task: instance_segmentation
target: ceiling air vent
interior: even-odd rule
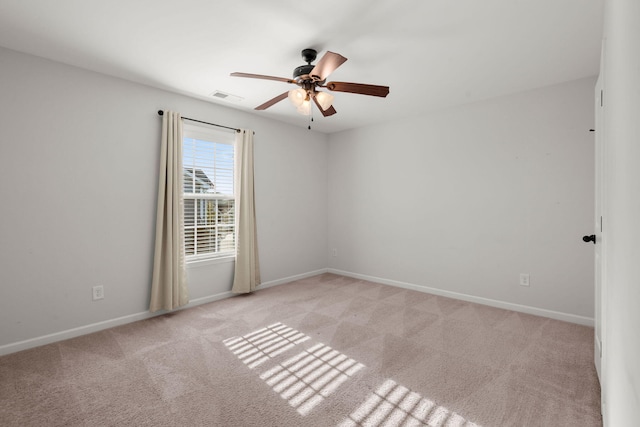
[[[217,90],[212,93],[211,94],[212,97],[218,100],[221,100],[229,102],[239,102],[243,100],[243,98],[235,95],[230,94]]]

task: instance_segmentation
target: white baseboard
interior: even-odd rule
[[[262,283],[257,290],[268,288],[322,274],[327,272],[368,281],[467,301],[486,305],[560,320],[588,326],[594,326],[594,319],[565,313],[516,304],[474,296],[423,286],[329,268],[312,271]],[[145,311],[54,333],[0,346],[0,356],[68,339],[149,318],[168,313],[165,311],[160,311],[153,313]],[[227,291],[221,293],[192,300],[185,306],[179,309],[185,309],[231,297],[237,295]]]
[[[560,312],[528,306],[496,300],[464,294],[430,287],[381,278],[329,268],[327,272],[358,279],[402,288],[442,296],[466,301],[509,310],[540,316],[582,325],[594,327],[595,322],[593,318],[586,317]]]
[[[133,314],[86,325],[30,339],[0,346],[0,356],[44,345],[88,334],[141,320],[147,319],[168,313],[165,309],[152,313],[148,311]],[[226,298],[235,295],[230,292],[225,292],[218,294],[192,300],[186,305],[176,310],[180,310],[197,306],[203,304]]]
[[[0,356],[64,340],[130,323],[141,320],[147,319],[168,313],[168,311],[161,310],[153,313],[146,311],[103,321],[87,325],[21,341],[0,346]],[[327,268],[267,282],[261,284],[257,290],[275,286],[313,276],[327,272]],[[181,310],[235,296],[232,292],[227,291],[221,293],[191,300],[188,304],[178,309]]]
[[[313,271],[284,278],[263,283],[259,285],[258,290],[267,288],[303,279],[321,274],[329,272],[327,268]]]

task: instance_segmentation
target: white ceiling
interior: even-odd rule
[[[20,51],[248,111],[294,86],[282,82],[229,77],[234,71],[290,78],[294,68],[304,64],[299,53],[304,48],[316,48],[319,58],[328,49],[349,59],[327,79],[390,86],[389,97],[381,98],[334,92],[337,115],[326,118],[316,113],[313,129],[327,133],[585,77],[598,74],[602,25],[603,0],[327,0],[320,2],[281,0],[0,0],[0,45]],[[266,110],[253,113],[305,127],[308,119],[298,114],[287,99]],[[239,96],[240,102],[216,101],[209,95],[216,90]]]

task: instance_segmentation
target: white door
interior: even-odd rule
[[[601,367],[603,336],[603,311],[605,306],[603,298],[605,294],[603,291],[604,283],[603,278],[604,268],[602,256],[602,249],[604,241],[603,234],[603,213],[604,187],[603,183],[604,175],[604,110],[604,100],[603,77],[601,74],[596,83],[595,98],[595,215],[594,233],[595,237],[595,331],[594,360],[599,379],[602,385],[603,380],[601,371]]]

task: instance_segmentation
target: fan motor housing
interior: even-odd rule
[[[308,64],[297,67],[294,71],[293,74],[293,80],[297,82],[302,81],[300,80],[305,80],[309,77],[308,76],[313,69],[315,65]]]

